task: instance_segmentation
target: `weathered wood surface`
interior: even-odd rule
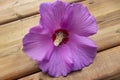
[[[0,39],[1,37],[0,44],[0,72],[0,78],[4,80],[5,79],[11,79],[23,76],[39,71],[37,67],[34,62],[35,61],[30,60],[22,51],[22,47],[21,40],[23,36],[28,30],[30,26],[35,24],[39,18],[36,16],[35,15],[33,19],[32,17],[21,21],[17,21],[9,24],[4,25],[0,27]],[[102,50],[119,45],[120,43],[119,38],[120,40],[120,35],[119,31],[120,27],[120,20],[118,19],[108,22],[101,23],[100,22],[99,27],[104,27],[99,29],[98,34],[94,35],[92,38],[98,45],[99,47],[98,51]],[[12,32],[9,32],[10,31]]]
[[[50,2],[54,0],[7,0],[5,1],[0,1],[0,24],[1,24],[13,21],[18,19],[22,19],[22,18],[30,16],[38,13],[38,11],[40,3],[45,2]],[[110,16],[110,19],[118,16],[114,15],[119,9],[120,11],[120,1],[118,0],[94,0],[93,4],[89,4],[89,0],[84,1],[82,0],[62,0],[68,2],[83,1],[82,3],[86,6],[88,6],[89,9],[93,15],[96,14],[95,16],[100,17],[99,19],[101,19],[98,21],[101,21],[109,18]]]
[[[19,20],[6,24],[0,26],[0,80],[4,80],[6,79],[10,80],[22,77],[23,76],[34,73],[39,71],[38,67],[37,66],[34,61],[28,58],[22,51],[22,39],[24,35],[28,32],[29,28],[33,26],[38,24],[39,19],[39,15],[36,15],[22,19],[18,18]],[[120,45],[120,8],[120,0],[95,0],[93,4],[88,4],[88,2],[87,1],[81,2],[85,5],[87,5],[90,10],[90,11],[97,19],[99,30],[97,34],[91,37],[97,44],[99,48],[98,47],[98,51],[101,51],[110,48]],[[26,1],[25,3],[27,3],[27,0]],[[29,12],[27,15],[30,14]],[[24,11],[23,7],[21,10],[23,9]],[[22,0],[21,3],[22,5]],[[8,20],[10,19],[5,19]],[[1,11],[0,13],[1,15]],[[8,1],[9,3],[9,0]],[[26,7],[27,9],[27,6]]]
[[[93,0],[93,3],[91,4],[87,3],[90,1],[88,0],[81,2],[86,6],[87,6],[91,13],[96,17],[97,21],[98,22],[102,22],[107,20],[111,20],[117,18],[118,18],[118,17],[120,13],[120,0]]]
[[[114,48],[103,51],[98,53],[94,61],[94,63],[89,66],[84,68],[83,70],[75,72],[70,73],[67,77],[65,77],[53,78],[47,75],[42,73],[42,72],[37,73],[23,78],[17,80],[106,80],[106,79],[111,77],[117,74],[120,74],[120,46],[116,47],[114,47]]]
[[[38,13],[39,5],[44,2],[52,2],[55,0],[0,0],[0,24],[1,24],[15,20],[23,18],[29,16],[33,15]],[[80,0],[64,0],[63,1],[67,2],[71,2],[82,1]]]
[[[17,21],[9,24],[4,25],[0,27],[0,59],[0,79],[10,79],[17,78],[23,76],[39,71],[37,66],[35,65],[34,61],[33,61],[26,56],[22,51],[22,47],[21,40],[24,35],[32,25],[33,25],[37,22],[38,18],[39,17],[35,16],[34,17],[33,19],[32,17],[21,21]],[[99,24],[99,28],[100,27],[104,26],[105,28],[102,29],[102,28],[97,32],[99,33],[95,35],[91,38],[98,44],[99,49],[98,47],[99,52],[101,50],[102,50],[116,46],[120,44],[119,38],[120,40],[120,34],[118,30],[120,29],[120,20],[116,20],[113,22],[114,21],[109,22],[110,24],[109,26],[107,22],[102,24],[103,23]],[[12,32],[9,32],[10,31]]]
[[[99,28],[99,30],[97,34],[93,36],[90,37],[96,42],[99,47],[98,51],[104,50],[115,46],[120,45],[120,26],[119,28],[120,24],[120,18],[118,19],[117,19],[110,21],[105,22],[98,24]]]

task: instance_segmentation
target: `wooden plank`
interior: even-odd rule
[[[29,1],[25,0],[6,0],[6,3],[5,1],[1,1],[0,3],[1,7],[0,5],[1,8],[0,13],[0,24],[2,24],[16,20],[21,19],[28,16],[34,15],[38,13],[39,4],[43,2],[54,1],[52,0],[27,0]],[[89,9],[93,15],[94,15],[99,18],[99,20],[97,19],[99,22],[113,18],[118,16],[116,15],[114,15],[116,14],[114,13],[119,14],[115,12],[119,12],[117,11],[120,10],[120,0],[94,0],[94,3],[93,4],[89,4],[89,0],[84,1],[82,2],[85,6],[89,7]],[[62,0],[66,2],[71,2],[76,1],[74,0]],[[77,1],[81,1],[83,0],[75,0]]]
[[[33,15],[37,13],[38,13],[39,5],[44,2],[52,2],[55,0],[1,0],[0,3],[0,24],[1,24],[12,21],[23,18],[28,16]],[[62,1],[69,2],[76,2],[77,0],[64,0]],[[79,0],[80,1],[82,0]]]
[[[104,21],[113,19],[118,17],[120,13],[120,0],[93,0],[93,3],[91,4],[87,3],[91,0],[87,0],[82,2],[85,6],[87,6],[91,13],[97,18],[97,22],[103,22]]]
[[[98,51],[104,50],[115,46],[120,45],[120,26],[119,28],[120,24],[120,18],[114,20],[103,22],[98,24],[99,28],[99,30],[97,34],[90,37],[97,43],[97,44],[99,47]]]
[[[34,61],[33,61],[26,56],[22,51],[22,45],[21,40],[23,37],[26,32],[27,34],[28,29],[32,26],[36,25],[38,23],[39,17],[38,15],[34,15],[34,16],[19,20],[8,24],[2,25],[0,27],[0,79],[4,80],[5,79],[9,79],[9,80],[20,77],[33,73],[39,71],[37,65],[35,65]],[[99,51],[113,47],[119,45],[120,43],[119,38],[120,40],[120,14],[119,16],[118,14],[116,18],[113,14],[111,15],[115,17],[107,21],[107,18],[103,19],[98,25],[99,25],[99,30],[98,34],[94,35],[92,38],[98,45],[99,49],[97,50]],[[104,13],[102,13],[100,15],[96,16],[97,20],[100,20],[101,18]],[[110,12],[116,14],[116,9],[115,12]],[[117,10],[117,14],[119,13],[119,10]],[[106,14],[111,14],[109,13],[105,13]],[[94,14],[97,15],[97,13]],[[97,17],[100,16],[102,16],[101,17]],[[102,4],[101,5],[102,7]]]
[[[3,25],[0,28],[0,60],[0,79],[4,80],[5,79],[12,79],[21,77],[38,71],[40,70],[38,68],[34,61],[28,58],[22,51],[22,41],[21,39],[23,38],[24,34],[26,34],[29,28],[37,23],[38,19],[39,19],[38,16],[34,16],[23,20],[21,20],[11,23]],[[99,27],[105,26],[103,28],[99,29],[98,34],[94,35],[92,38],[98,45],[98,51],[112,47],[119,45],[120,45],[120,40],[119,42],[120,36],[120,31],[119,33],[120,25],[120,19],[115,19],[117,20],[106,22],[101,23],[100,22]]]
[[[47,75],[42,73],[42,72],[37,73],[23,78],[17,80],[106,80],[108,78],[113,76],[114,75],[119,74],[120,76],[120,46],[117,47],[103,51],[98,53],[94,61],[94,63],[89,66],[84,68],[83,70],[70,73],[67,77],[65,77],[53,78]]]

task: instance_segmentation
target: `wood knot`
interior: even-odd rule
[[[43,80],[41,77],[39,80]]]
[[[89,0],[89,4],[93,4],[94,2],[94,0]]]
[[[115,33],[120,33],[120,29],[119,29],[115,31],[117,32]]]

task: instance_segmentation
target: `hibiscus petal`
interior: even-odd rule
[[[44,34],[42,35],[46,34],[50,36],[51,35],[53,34],[47,29],[43,28],[39,25],[36,25],[38,26],[33,27],[28,31],[31,33],[40,34]]]
[[[37,60],[41,61],[45,59],[46,60],[48,60],[50,57],[51,53],[53,49],[53,45],[52,40],[48,34],[43,34],[42,30],[39,29],[39,27],[35,27],[33,28],[32,28],[28,34],[24,37],[23,42],[23,49],[28,56],[35,60]],[[41,34],[40,32],[41,30]]]
[[[41,29],[40,25],[38,25],[36,26],[31,28],[29,31],[31,33],[41,34],[42,28]]]
[[[81,4],[78,4],[77,3],[70,5],[66,10],[66,11],[63,22],[65,22],[63,24],[63,28],[67,28],[72,32],[79,34],[81,36],[89,36],[95,34],[97,31],[97,26],[95,18],[90,14],[87,8],[88,7],[86,7]]]
[[[63,45],[59,47],[56,47],[53,52],[49,61],[38,62],[40,63],[38,64],[40,68],[41,68],[43,72],[48,72],[49,74],[49,75],[57,77],[60,76],[66,76],[70,71],[71,73],[72,67],[73,69],[72,55],[71,56],[70,51],[67,45]]]
[[[96,56],[97,48],[96,44],[91,40],[86,37],[84,37],[76,35],[72,35],[70,41],[68,43],[69,46],[73,57],[74,70],[78,70],[83,68],[83,67],[87,66],[92,63],[95,56]]]
[[[40,5],[40,13],[41,17],[40,24],[44,27],[48,28],[52,31],[56,30],[56,29],[60,28],[61,24],[61,21],[65,12],[65,11],[67,4],[68,3],[64,3],[61,1],[57,1],[53,3],[44,3]]]

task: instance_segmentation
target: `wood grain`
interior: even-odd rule
[[[22,41],[21,39],[23,38],[24,34],[26,34],[29,28],[37,23],[38,19],[38,16],[34,16],[23,20],[17,21],[9,24],[3,25],[0,28],[0,60],[0,79],[4,80],[5,79],[12,79],[21,77],[35,72],[39,71],[38,67],[37,66],[34,62],[34,61],[28,58],[22,51]],[[104,27],[106,28],[102,29],[103,28],[99,29],[98,34],[94,35],[92,38],[98,45],[98,51],[109,48],[119,45],[120,45],[120,32],[117,30],[120,30],[120,19],[116,19],[116,20],[109,22],[104,22],[100,24],[99,23],[99,27],[105,26]]]
[[[0,24],[2,24],[16,20],[21,19],[25,17],[27,17],[33,15],[38,14],[39,4],[43,2],[50,2],[54,0],[7,0],[5,1],[0,1],[0,8],[1,6],[0,15]],[[82,1],[83,1],[82,3],[86,6],[88,7],[92,14],[99,18],[99,20],[97,19],[99,22],[106,20],[108,20],[112,18],[116,17],[118,16],[114,14],[119,14],[117,13],[119,9],[120,11],[120,0],[93,0],[95,1],[91,4],[89,4],[89,0],[84,1],[82,0],[62,0],[66,2]]]
[[[99,30],[97,34],[90,37],[97,43],[98,47],[99,45],[98,51],[99,51],[103,50],[108,49],[115,46],[120,45],[120,31],[119,33],[120,29],[120,26],[119,28],[120,24],[120,18],[117,18],[119,19],[115,19],[110,21],[103,22],[98,24],[99,28]]]
[[[38,13],[39,5],[44,2],[52,2],[55,0],[1,0],[0,3],[0,24],[6,23],[12,21],[23,18],[29,16],[33,15]],[[69,2],[74,2],[79,1],[77,0],[64,0],[62,1]],[[80,1],[82,0],[79,0]]]
[[[30,28],[31,27],[38,24],[39,19],[39,15],[36,15],[22,19],[6,24],[0,26],[0,79],[3,80],[9,80],[19,78],[26,75],[34,73],[39,71],[38,67],[37,66],[34,61],[28,58],[22,51],[22,40],[23,36],[27,33]],[[94,2],[93,4],[89,4],[88,7],[93,15],[97,18],[99,29],[98,33],[95,35],[91,37],[98,45],[98,51],[104,50],[112,47],[120,45],[120,17],[119,12],[120,14],[120,9],[119,0],[109,0],[111,2],[106,2],[107,0],[94,0],[99,2]],[[107,7],[106,9],[104,10],[102,6],[106,7]],[[102,11],[102,13],[97,13],[98,10],[98,12]],[[95,11],[93,7],[97,7],[95,9]],[[111,4],[112,5],[114,6],[112,8]],[[111,7],[108,7],[106,6],[110,6]],[[108,11],[105,10],[107,10],[108,8]],[[103,2],[105,1],[105,3]]]
[[[120,0],[93,0],[93,3],[91,4],[87,3],[90,1],[88,0],[81,2],[86,6],[87,6],[91,13],[97,18],[97,22],[102,22],[108,20],[114,19],[118,17],[120,13]]]
[[[98,53],[94,61],[94,63],[89,66],[84,68],[83,70],[70,73],[67,77],[51,78],[53,77],[48,76],[48,75],[41,72],[34,74],[17,80],[105,80],[109,77],[113,77],[111,76],[118,74],[120,75],[120,46],[117,47],[114,47],[114,48],[103,51]]]

